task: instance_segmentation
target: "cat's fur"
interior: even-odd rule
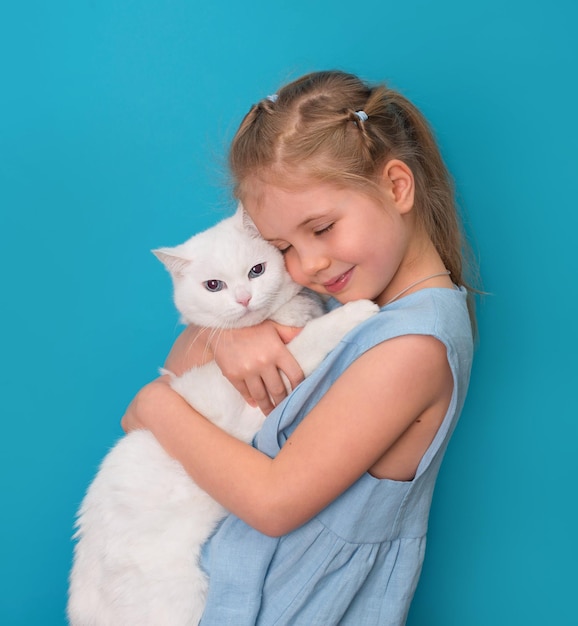
[[[72,626],[190,626],[198,624],[203,610],[208,582],[198,563],[201,547],[225,513],[224,509],[194,483],[177,461],[169,457],[150,432],[142,430],[125,435],[106,456],[80,507],[76,524],[74,559],[70,577],[68,616]],[[367,300],[351,303],[323,316],[320,302],[291,281],[278,250],[264,241],[240,210],[236,214],[179,246],[155,251],[173,277],[175,303],[184,322],[212,328],[231,328],[256,324],[269,317],[287,325],[306,326],[288,346],[307,376],[348,331],[377,311],[377,306]],[[211,362],[172,379],[172,387],[202,414],[238,438],[250,442],[265,418],[259,409],[250,407],[215,365]],[[211,292],[204,286],[205,281],[223,281],[222,289]]]

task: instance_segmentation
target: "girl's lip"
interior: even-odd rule
[[[354,268],[349,269],[349,270],[335,278],[325,283],[323,283],[323,287],[330,293],[337,293],[346,287],[351,277]]]

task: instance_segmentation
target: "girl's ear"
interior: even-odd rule
[[[382,180],[400,214],[408,213],[414,207],[415,186],[413,174],[410,168],[403,161],[396,159],[392,159],[385,164],[382,173]]]

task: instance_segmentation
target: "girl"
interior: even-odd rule
[[[381,306],[381,312],[353,331],[316,371],[283,401],[280,369],[296,384],[302,376],[283,345],[294,331],[269,325],[231,332],[226,346],[222,336],[214,358],[243,394],[267,411],[276,405],[251,447],[233,439],[188,406],[161,378],[139,391],[123,419],[123,429],[149,428],[170,454],[180,461],[195,481],[231,512],[205,547],[203,564],[210,575],[210,590],[202,625],[404,625],[423,562],[430,502],[441,460],[465,399],[473,350],[462,259],[462,239],[448,175],[426,121],[410,102],[385,86],[369,86],[354,76],[340,72],[319,72],[302,77],[250,108],[233,141],[229,158],[237,195],[263,236],[283,251],[290,275],[299,283],[340,303],[367,297]],[[191,342],[200,332],[190,328],[180,337],[166,365],[177,373],[201,361],[207,342]],[[233,367],[241,352],[243,364]]]

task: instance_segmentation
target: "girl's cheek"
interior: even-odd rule
[[[307,281],[301,269],[299,261],[298,256],[291,247],[284,255],[286,269],[293,280],[294,281],[299,284],[306,285]]]

